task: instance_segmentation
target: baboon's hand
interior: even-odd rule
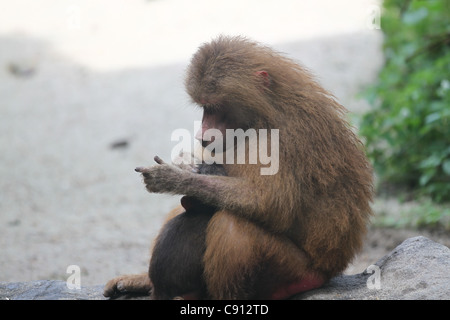
[[[180,154],[172,160],[174,165],[184,170],[194,173],[199,173],[198,166],[193,154],[185,152],[180,152]]]
[[[159,164],[149,167],[138,167],[134,171],[142,173],[147,190],[152,193],[180,193],[180,185],[183,180],[183,177],[187,174],[192,174],[176,166],[165,163],[164,161],[157,156],[153,159]]]

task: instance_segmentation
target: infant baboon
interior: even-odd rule
[[[206,291],[206,285],[203,276],[203,258],[206,247],[205,241],[206,229],[210,219],[218,209],[217,207],[202,203],[200,199],[185,196],[180,200],[183,208],[180,213],[171,219],[164,225],[157,238],[154,245],[150,262],[149,273],[153,286],[151,296],[154,299],[172,299],[176,297],[181,297],[187,299],[196,299],[207,298]],[[197,169],[199,174],[205,174],[226,175],[221,165],[207,165],[203,163]]]

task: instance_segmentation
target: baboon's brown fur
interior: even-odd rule
[[[239,298],[284,298],[299,291],[315,287],[344,270],[349,262],[361,247],[371,209],[369,203],[372,198],[372,171],[363,150],[363,146],[344,117],[345,109],[298,64],[266,47],[241,37],[221,37],[201,46],[193,57],[187,73],[186,88],[193,101],[204,109],[204,123],[206,127],[215,126],[222,131],[227,128],[279,129],[279,171],[273,175],[261,175],[262,164],[223,164],[227,176],[201,175],[167,164],[161,164],[141,170],[148,191],[186,195],[199,199],[206,204],[220,208],[213,215],[206,229],[206,250],[203,257],[204,277],[208,297],[216,299]],[[114,279],[107,288],[118,286]]]

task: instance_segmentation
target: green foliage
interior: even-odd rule
[[[385,0],[381,24],[384,35],[384,46],[385,64],[379,75],[378,82],[364,94],[373,108],[361,118],[360,132],[366,139],[367,150],[381,181],[407,186],[421,194],[429,196],[436,202],[450,201],[450,0],[417,0],[411,1]]]
[[[375,202],[375,209],[377,213],[372,222],[374,226],[397,228],[419,228],[423,227],[440,230],[450,231],[450,207],[448,206],[437,204],[428,198],[422,198],[420,201],[396,203],[392,209],[392,204],[379,205],[385,201],[384,199],[377,199]]]

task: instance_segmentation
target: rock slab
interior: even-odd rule
[[[420,237],[409,238],[373,265],[368,267],[365,272],[359,274],[347,276],[343,275],[334,278],[325,286],[296,296],[295,299],[302,299],[319,300],[323,299],[332,300],[379,300],[445,300],[450,299],[450,249],[425,237]]]
[[[57,280],[37,280],[39,281],[23,282],[0,282],[0,300],[104,300],[103,293],[103,285],[83,287],[79,289],[69,289],[65,281]]]
[[[321,288],[294,296],[293,299],[323,300],[421,300],[450,299],[450,248],[420,236],[407,239],[392,251],[362,273],[353,275],[342,275],[334,278]],[[29,282],[0,282],[0,299],[21,300],[104,300],[102,293],[103,289],[102,285],[86,287],[79,289],[69,289],[64,281],[50,280],[41,280]]]

